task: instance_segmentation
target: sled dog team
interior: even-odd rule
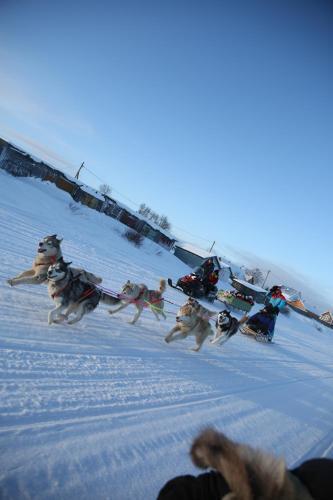
[[[70,266],[71,262],[65,262],[61,250],[61,241],[56,234],[42,238],[38,245],[37,253],[31,268],[8,280],[8,284],[12,286],[23,284],[38,284],[47,283],[49,296],[54,302],[56,307],[48,313],[48,324],[61,323],[74,324],[81,320],[84,315],[94,310],[100,302],[110,305],[119,304],[115,309],[109,310],[109,314],[114,314],[132,304],[136,307],[136,313],[130,323],[134,324],[139,318],[144,308],[149,307],[158,321],[161,315],[165,319],[163,294],[166,288],[166,281],[161,278],[159,290],[149,290],[145,284],[138,284],[127,281],[122,288],[121,292],[116,297],[98,288],[103,279],[83,269],[74,268]],[[179,310],[176,317],[176,324],[164,339],[167,343],[179,339],[183,339],[190,335],[194,335],[196,342],[193,351],[199,351],[202,345],[208,336],[213,336],[212,343],[221,343],[226,341],[238,331],[239,326],[247,320],[247,315],[239,321],[226,310],[219,312],[216,320],[214,333],[209,320],[216,314],[203,307],[196,299],[190,298]]]

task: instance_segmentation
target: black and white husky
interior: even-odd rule
[[[69,266],[71,264],[61,261],[50,266],[47,271],[48,289],[49,295],[56,304],[56,308],[50,311],[48,315],[48,324],[59,323],[67,320],[67,324],[73,324],[81,320],[84,315],[94,310],[101,301],[109,305],[119,303],[120,299],[107,294],[96,287],[94,283],[88,283],[80,278],[80,275],[75,274]],[[75,315],[72,319],[68,319],[72,313]]]
[[[216,321],[215,325],[216,331],[214,337],[211,341],[212,344],[222,344],[229,340],[232,336],[236,334],[241,324],[245,323],[248,318],[246,315],[239,320],[231,315],[229,311],[225,309],[225,310],[219,312]]]

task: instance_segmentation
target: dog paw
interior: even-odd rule
[[[60,314],[57,318],[53,320],[53,322],[59,324],[63,322],[68,319],[66,315]]]
[[[168,343],[170,342],[170,338],[166,337],[165,336],[164,340],[167,344]]]
[[[78,322],[79,320],[77,318],[73,318],[73,319],[67,321],[67,325],[72,325]]]
[[[191,351],[198,352],[200,350],[201,346],[196,346],[190,349],[193,350]]]

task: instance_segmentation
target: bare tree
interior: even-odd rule
[[[138,213],[142,215],[147,219],[152,221],[163,229],[168,230],[172,227],[165,215],[160,215],[152,210],[152,209],[145,204],[141,203],[138,210]]]
[[[100,193],[106,195],[110,195],[112,191],[111,187],[109,186],[111,185],[105,184],[101,184],[99,188]]]
[[[252,276],[254,285],[258,285],[262,283],[263,281],[263,272],[258,268],[254,268],[252,269],[246,269],[246,273],[251,276]]]
[[[160,218],[160,220],[159,224],[162,229],[169,230],[171,226],[166,216],[162,215]]]

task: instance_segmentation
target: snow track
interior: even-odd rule
[[[145,500],[154,499],[165,481],[176,475],[196,472],[187,455],[191,441],[202,427],[213,425],[233,438],[284,456],[291,467],[311,456],[333,456],[333,391],[332,332],[322,327],[322,332],[315,329],[312,322],[292,313],[278,318],[275,345],[264,345],[242,335],[236,335],[222,347],[205,344],[200,353],[191,352],[194,338],[166,344],[163,337],[173,325],[177,306],[166,303],[167,321],[157,322],[150,311],[145,310],[136,325],[128,325],[135,312],[132,306],[111,317],[103,304],[75,326],[47,325],[47,312],[53,307],[44,285],[9,288],[4,279],[30,267],[38,241],[43,235],[56,233],[64,239],[62,247],[65,259],[104,277],[103,286],[117,291],[128,278],[155,288],[161,277],[184,275],[188,269],[171,254],[148,242],[138,250],[120,236],[124,229],[120,223],[81,206],[75,213],[69,207],[70,197],[51,186],[32,179],[14,179],[0,171],[0,229],[1,233],[0,334],[1,419],[0,436],[0,497],[6,499],[80,499]],[[180,292],[167,288],[165,298],[177,304],[182,303]],[[223,307],[217,302],[212,308],[217,311]]]

